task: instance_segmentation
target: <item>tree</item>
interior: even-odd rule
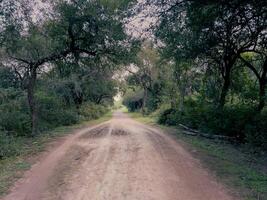
[[[55,61],[61,60],[65,58],[77,63],[77,66],[84,59],[97,59],[102,62],[114,62],[114,56],[124,56],[131,51],[131,47],[124,32],[122,23],[120,22],[119,7],[111,9],[107,7],[106,2],[79,0],[70,2],[62,1],[55,5],[53,18],[44,22],[44,24],[37,24],[33,23],[31,17],[27,22],[27,29],[20,30],[21,26],[15,26],[11,23],[10,28],[5,28],[5,35],[13,37],[6,37],[5,44],[5,50],[6,54],[5,63],[11,63],[19,68],[21,67],[26,71],[27,79],[27,90],[28,102],[31,114],[32,128],[32,135],[37,134],[37,122],[38,112],[36,104],[35,93],[36,82],[39,74],[43,70],[49,70],[53,66]],[[123,58],[122,61],[126,62]]]
[[[263,1],[199,1],[189,0],[187,1],[170,1],[172,2],[162,1],[160,4],[164,11],[160,14],[161,19],[159,27],[156,34],[165,44],[164,48],[170,55],[178,60],[182,58],[201,58],[213,63],[220,71],[223,82],[220,94],[220,98],[218,103],[221,108],[225,105],[226,98],[231,82],[231,74],[239,55],[254,48],[258,43],[265,30],[266,24],[263,19],[266,17],[266,8]]]
[[[136,65],[137,69],[137,72],[133,72],[130,70],[128,70],[132,75],[128,80],[130,84],[139,86],[143,89],[142,108],[142,112],[145,113],[146,103],[147,105],[148,92],[152,92],[153,86],[153,80],[155,79],[156,73],[156,66],[159,58],[156,49],[155,50],[150,42],[145,42],[141,51],[138,53]]]
[[[184,102],[186,94],[187,94],[191,84],[190,83],[190,79],[194,79],[192,78],[194,77],[191,66],[193,64],[187,61],[188,62],[183,61],[185,62],[176,63],[174,67],[174,79],[178,88],[179,94],[179,106],[178,110],[181,112],[185,111],[184,110]]]
[[[266,94],[267,76],[267,55],[264,55],[262,52],[262,55],[258,55],[254,56],[254,60],[253,58],[251,59],[244,58],[244,56],[240,55],[239,57],[242,62],[254,73],[258,81],[259,85],[259,103],[256,109],[257,111],[261,112],[265,105],[266,98]],[[261,57],[258,60],[257,58]],[[255,60],[256,59],[256,61],[252,61]],[[262,57],[264,58],[261,58]]]

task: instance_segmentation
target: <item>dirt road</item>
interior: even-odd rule
[[[199,161],[195,159],[180,145],[166,134],[155,128],[137,122],[120,112],[116,112],[112,120],[94,127],[85,129],[67,138],[65,142],[49,153],[40,162],[36,164],[26,173],[24,178],[17,182],[12,189],[10,194],[3,199],[5,200],[234,200],[227,193],[226,189],[221,185],[200,165]]]

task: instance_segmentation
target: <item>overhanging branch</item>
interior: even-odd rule
[[[258,79],[261,79],[260,75],[254,66],[246,60],[240,55],[238,56],[241,61],[250,69],[251,69]]]

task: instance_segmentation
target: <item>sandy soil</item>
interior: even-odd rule
[[[194,159],[181,145],[160,130],[140,123],[130,118],[125,114],[116,111],[112,120],[100,125],[84,129],[67,138],[64,143],[52,150],[40,162],[36,164],[26,173],[24,177],[16,183],[9,194],[2,200],[234,200],[223,186],[215,181],[214,177],[207,172],[201,165],[198,160]]]

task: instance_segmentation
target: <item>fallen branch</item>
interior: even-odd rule
[[[187,134],[185,135],[197,136],[199,134],[196,133],[184,130],[183,133]]]
[[[191,132],[194,133],[199,134],[199,131],[192,129],[182,124],[179,124],[179,126],[186,130]]]
[[[199,136],[204,137],[210,139],[215,139],[224,140],[231,141],[236,140],[234,139],[236,138],[222,135],[217,135],[202,133],[197,130],[193,129],[190,128],[182,124],[180,124],[178,125],[184,129],[183,132],[184,134],[194,136]]]

